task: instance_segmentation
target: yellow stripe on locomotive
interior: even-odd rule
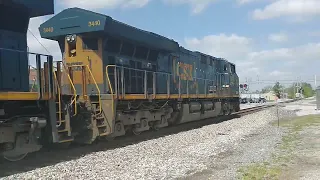
[[[125,135],[130,131],[137,135],[144,131],[160,128],[177,124],[225,115],[229,115],[233,112],[240,111],[238,87],[238,77],[236,72],[235,65],[224,59],[185,49],[175,41],[156,34],[138,29],[117,21],[108,16],[78,8],[71,8],[62,11],[41,25],[39,29],[42,38],[54,40],[58,42],[63,54],[63,60],[52,62],[52,56],[47,56],[46,62],[41,61],[40,54],[36,54],[37,92],[27,92],[27,87],[23,87],[15,92],[0,92],[1,120],[6,126],[0,126],[0,130],[6,131],[6,139],[0,142],[5,148],[2,154],[8,159],[17,160],[23,157],[28,153],[39,150],[42,144],[36,138],[41,137],[41,142],[67,144],[74,141],[90,144],[99,137],[112,138]],[[25,137],[36,139],[28,151],[17,150],[15,144]],[[12,125],[22,122],[26,125],[23,136],[18,136]]]

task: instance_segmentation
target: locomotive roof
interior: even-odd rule
[[[28,9],[30,17],[34,17],[47,15],[55,13],[54,12],[54,0],[44,0],[46,1],[40,0],[16,0],[2,1],[0,0],[0,5],[3,4],[9,6],[14,6],[12,7],[19,6]],[[16,22],[14,23],[18,23],[20,22]]]
[[[233,65],[235,65],[235,64],[224,58],[217,57],[202,53],[203,52],[195,51],[191,51],[181,46],[180,47],[180,51],[183,51],[185,53],[189,53],[191,55],[195,55],[199,56],[203,55],[203,56],[211,58],[218,61],[225,61]]]
[[[116,36],[144,44],[145,44],[154,48],[170,51],[179,51],[179,44],[173,40],[154,33],[139,29],[121,22],[115,20],[109,16],[79,8],[70,8],[64,10],[42,24],[41,24],[39,29],[42,38],[57,40],[60,38],[70,34],[95,33],[101,33],[98,35],[105,35]]]

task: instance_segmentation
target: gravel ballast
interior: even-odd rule
[[[242,160],[236,160],[251,163],[249,162],[261,161],[265,158],[262,152],[272,152],[267,148],[273,148],[273,144],[277,142],[281,136],[279,132],[271,129],[269,123],[277,119],[277,112],[275,108],[271,108],[266,110],[217,124],[209,125],[196,129],[142,142],[124,147],[88,154],[78,159],[68,161],[22,173],[6,177],[3,179],[127,179],[172,179],[186,177],[191,177],[200,172],[204,172],[213,168],[215,159],[219,158],[223,152],[227,152],[239,145],[245,143],[246,139],[251,135],[265,133],[272,134],[261,138],[261,141],[250,142],[248,149],[252,151],[239,156]],[[280,108],[279,113],[280,118],[296,115],[293,111],[284,110]],[[224,171],[218,172],[216,178],[230,176],[228,172],[234,169],[224,168]],[[260,145],[255,143],[262,143],[266,149],[261,150]],[[246,146],[238,146],[243,149]],[[232,163],[226,166],[233,166]]]

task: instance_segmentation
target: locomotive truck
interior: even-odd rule
[[[0,62],[1,66],[0,99],[0,139],[1,153],[4,158],[11,161],[16,161],[22,159],[29,153],[38,151],[44,146],[50,146],[68,145],[73,142],[89,144],[100,138],[111,140],[116,137],[130,134],[139,135],[142,131],[155,130],[169,126],[225,115],[229,115],[240,110],[239,95],[239,81],[234,64],[225,59],[212,56],[196,51],[187,50],[171,39],[130,26],[105,15],[79,8],[67,8],[40,25],[39,29],[41,37],[58,42],[63,57],[61,61],[54,61],[52,56],[27,52],[27,34],[29,19],[33,17],[42,16],[54,13],[54,7],[53,0],[42,1],[36,0],[12,0],[10,1],[0,1]],[[28,79],[30,71],[29,66],[30,54],[35,56],[35,64],[37,92],[30,92]]]

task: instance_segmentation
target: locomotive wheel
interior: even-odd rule
[[[161,129],[155,124],[152,126],[153,130],[158,131]]]
[[[25,158],[28,154],[29,153],[26,153],[24,154],[12,156],[9,156],[3,155],[3,158],[9,161],[14,162],[19,161]]]
[[[143,132],[141,130],[140,132],[135,130],[135,128],[133,128],[132,131],[134,135],[139,135]]]
[[[225,115],[231,115],[231,110],[229,108],[225,111]]]
[[[113,136],[105,136],[105,140],[110,141],[112,141],[116,138]]]
[[[153,130],[158,131],[160,130],[160,127],[158,127],[158,123],[161,124],[165,122],[165,120],[163,116],[162,116],[160,121],[156,122],[153,123],[152,128]]]

